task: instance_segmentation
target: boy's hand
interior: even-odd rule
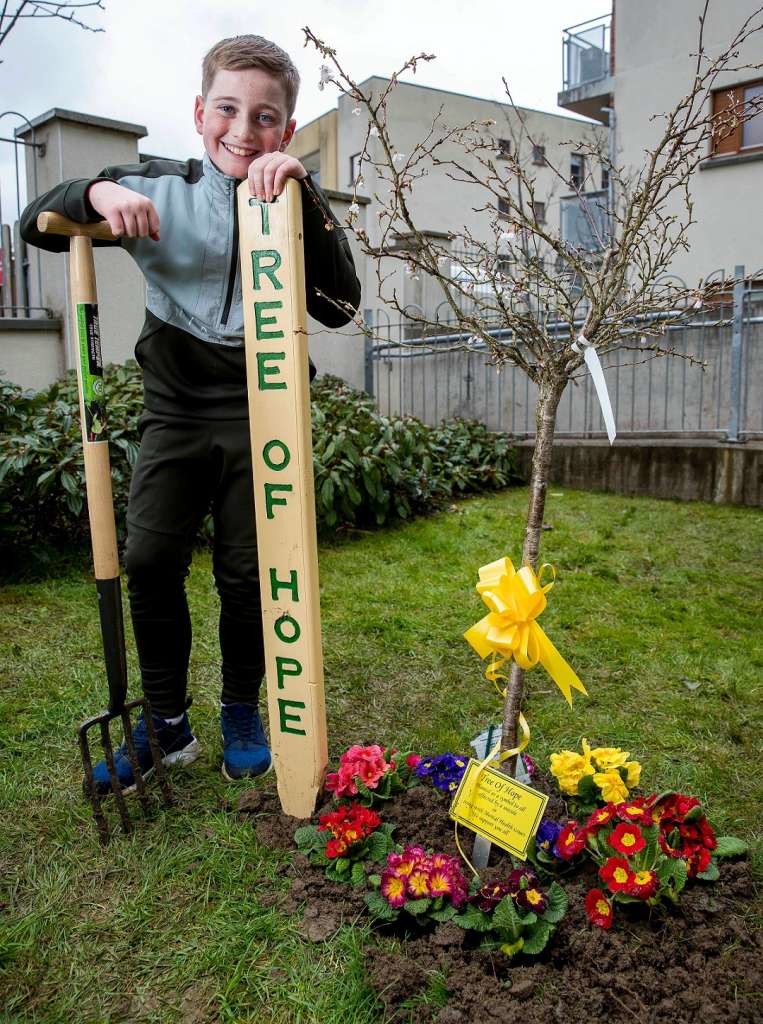
[[[299,160],[280,151],[264,154],[256,159],[249,165],[248,178],[250,193],[261,200],[272,202],[275,197],[281,194],[287,179],[291,177],[300,180],[307,177],[307,172]]]
[[[108,181],[99,181],[90,186],[87,196],[93,208],[107,220],[113,234],[118,237],[139,238],[149,237],[155,241],[160,241],[160,220],[154,204],[146,197],[114,182]]]

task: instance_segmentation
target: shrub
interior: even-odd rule
[[[385,417],[376,410],[372,398],[328,374],[314,381],[312,410],[317,522],[326,527],[371,523],[382,524],[434,509],[458,494],[501,488],[517,480],[516,458],[508,435],[492,433],[482,423],[456,419],[431,428],[413,417]]]
[[[325,531],[356,524],[381,524],[431,510],[458,494],[507,486],[515,477],[515,457],[507,436],[492,433],[480,424],[457,419],[433,429],[410,417],[388,417],[378,414],[371,397],[328,375],[314,382],[312,411],[317,520]],[[25,548],[60,547],[85,542],[88,534],[76,374],[72,371],[42,392],[33,394],[0,379],[0,544],[6,563]],[[119,535],[123,536],[129,481],[138,450],[138,420],[142,407],[142,380],[138,365],[134,361],[105,367],[113,493]],[[201,537],[209,537],[208,522]]]

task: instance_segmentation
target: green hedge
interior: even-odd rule
[[[371,398],[334,377],[324,376],[313,382],[312,409],[317,519],[322,530],[333,531],[355,525],[380,525],[433,510],[457,494],[501,488],[516,480],[516,456],[507,435],[491,433],[480,423],[457,419],[432,428],[411,417],[380,416]],[[87,531],[76,378],[73,371],[46,390],[33,395],[0,379],[0,548],[5,554],[34,546],[66,547],[87,540]],[[114,496],[119,532],[123,533],[129,481],[138,450],[137,425],[142,406],[142,381],[139,366],[134,361],[106,367],[108,421]]]

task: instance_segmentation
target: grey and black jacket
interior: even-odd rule
[[[144,371],[145,409],[169,415],[196,415],[203,418],[228,419],[247,416],[236,193],[238,181],[221,173],[207,155],[184,162],[153,159],[140,164],[108,167],[95,178],[64,182],[30,204],[21,216],[21,234],[27,242],[50,251],[68,251],[67,237],[39,234],[35,223],[39,212],[50,209],[83,224],[102,219],[87,199],[88,186],[99,180],[109,179],[150,198],[159,213],[161,241],[137,237],[98,245],[121,245],[135,259],[147,282],[146,321],[136,346],[136,356]],[[308,177],[302,184],[307,307],[309,314],[328,327],[341,327],[351,318],[323,295],[357,309],[361,293],[347,239],[317,186]]]

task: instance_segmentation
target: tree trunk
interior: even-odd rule
[[[566,378],[549,378],[540,380],[536,412],[536,439],[533,452],[527,520],[522,556],[522,564],[531,566],[537,572],[538,557],[544,514],[546,495],[551,466],[556,416],[560,400],[567,382]],[[523,695],[525,673],[516,663],[512,662],[509,684],[504,706],[501,749],[506,750],[516,747],[518,739],[518,721]],[[503,770],[513,778],[516,766],[516,755],[503,762]]]

